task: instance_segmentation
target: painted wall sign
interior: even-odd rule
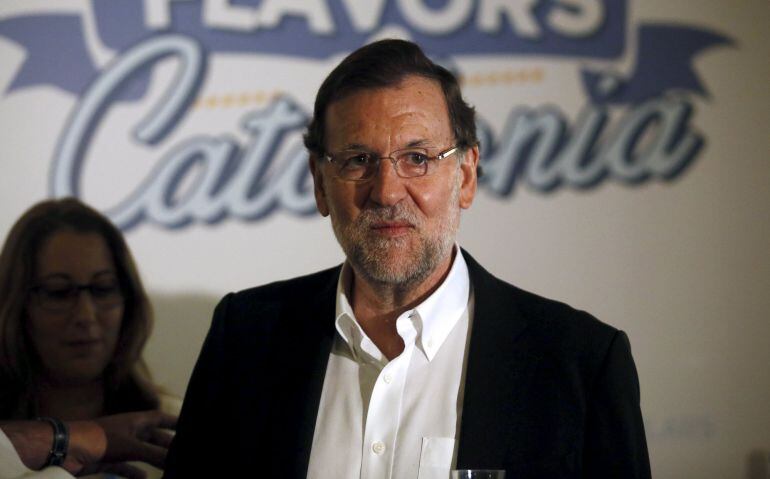
[[[221,131],[192,135],[170,146],[158,147],[186,116],[206,77],[211,57],[223,53],[273,55],[322,61],[355,49],[383,28],[394,29],[423,45],[428,53],[463,75],[454,59],[478,56],[518,57],[535,56],[573,64],[581,70],[584,103],[574,120],[558,106],[528,107],[513,105],[498,135],[479,110],[478,124],[482,143],[483,186],[490,194],[510,198],[521,185],[545,193],[563,188],[592,189],[609,180],[631,185],[676,179],[690,168],[706,140],[697,127],[692,97],[709,93],[692,68],[693,57],[706,48],[730,42],[724,35],[692,26],[628,23],[625,1],[575,0],[529,1],[474,1],[380,0],[368,3],[340,0],[301,2],[272,1],[170,0],[166,2],[97,0],[93,2],[94,21],[101,41],[117,53],[103,69],[96,66],[86,45],[82,17],[55,13],[17,16],[0,21],[0,35],[23,45],[28,56],[4,94],[9,95],[34,85],[54,85],[78,97],[52,156],[49,190],[52,196],[82,196],[83,173],[90,165],[89,147],[97,129],[110,129],[104,117],[117,104],[143,101],[147,94],[151,73],[159,62],[170,57],[176,59],[176,73],[156,100],[127,134],[156,158],[154,167],[121,201],[102,207],[125,230],[147,221],[170,228],[180,228],[196,222],[217,223],[228,218],[255,222],[279,210],[303,216],[315,212],[305,152],[293,134],[302,130],[310,115],[288,94],[242,117],[239,128],[250,138],[245,144]],[[630,58],[635,62],[630,76],[614,73],[613,64]],[[584,67],[586,60],[603,61],[601,70]],[[57,42],[44,41],[53,33]]]

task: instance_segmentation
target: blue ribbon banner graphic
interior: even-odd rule
[[[98,39],[117,54],[106,67],[97,67],[85,41],[83,18],[76,14],[39,12],[0,19],[0,36],[21,46],[27,54],[3,94],[41,85],[51,85],[80,98],[62,132],[53,157],[49,189],[52,196],[81,196],[81,181],[94,131],[112,104],[144,100],[151,72],[159,58],[174,57],[180,62],[173,84],[133,131],[133,140],[153,148],[172,132],[195,98],[206,75],[208,56],[223,53],[271,55],[324,62],[357,48],[382,32],[396,32],[421,44],[432,57],[450,66],[454,56],[537,57],[580,64],[591,59],[607,65],[633,54],[635,68],[625,77],[611,71],[581,70],[586,103],[572,122],[558,107],[513,107],[498,136],[480,115],[478,123],[483,150],[483,187],[492,195],[511,196],[520,184],[545,194],[561,188],[589,189],[609,179],[632,185],[677,178],[692,164],[706,139],[691,125],[694,96],[708,97],[708,90],[693,68],[693,59],[707,48],[732,43],[719,33],[684,25],[650,24],[628,25],[626,0],[600,0],[520,2],[437,0],[308,1],[303,3],[274,0],[229,1],[171,0],[154,2],[129,0],[93,0],[92,5]],[[299,144],[284,145],[290,134],[302,130],[309,115],[286,95],[245,116],[240,125],[254,141],[242,146],[229,136],[196,135],[160,154],[153,170],[124,200],[104,210],[125,230],[146,221],[176,229],[195,222],[216,223],[230,217],[255,222],[280,209],[300,215],[314,213],[314,202],[306,165],[307,155]],[[180,194],[180,186],[189,175],[196,175],[195,187]],[[610,125],[610,111],[624,108],[624,117]]]

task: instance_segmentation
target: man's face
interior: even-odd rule
[[[469,208],[476,192],[476,168],[479,152],[475,147],[461,156],[457,153],[439,161],[432,174],[415,178],[399,178],[390,160],[382,159],[376,176],[365,182],[348,182],[336,177],[333,165],[322,159],[311,158],[318,210],[325,216],[329,213],[335,234],[354,270],[370,282],[408,286],[419,284],[443,266],[448,266],[459,223],[460,208]],[[427,149],[429,155],[433,156],[454,146],[454,138],[443,93],[438,82],[418,76],[409,76],[395,87],[363,90],[330,104],[326,112],[326,151],[331,154],[352,149],[368,152],[382,158],[396,150],[415,146]]]

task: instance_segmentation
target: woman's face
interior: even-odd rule
[[[118,339],[124,310],[124,305],[113,258],[104,238],[99,233],[81,233],[70,230],[60,230],[44,241],[38,254],[32,292],[29,297],[27,311],[28,316],[27,330],[33,346],[40,358],[46,379],[54,384],[73,385],[87,383],[101,378],[105,368],[113,357]]]

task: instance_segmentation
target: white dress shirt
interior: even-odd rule
[[[448,276],[436,291],[415,308],[402,314],[396,321],[397,332],[403,339],[405,348],[399,356],[389,362],[365,333],[355,319],[348,297],[352,271],[347,263],[343,266],[337,288],[336,323],[337,334],[328,362],[315,429],[307,477],[311,479],[386,479],[446,479],[455,461],[462,404],[465,359],[472,303],[468,270],[459,248],[455,246],[456,254]]]

